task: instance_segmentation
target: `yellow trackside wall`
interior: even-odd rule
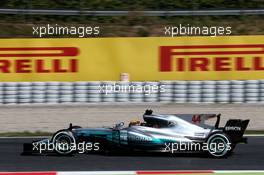
[[[79,54],[75,56],[28,56],[24,57],[10,56],[3,56],[2,54],[10,53],[10,51],[0,50],[0,81],[7,82],[36,81],[72,81],[119,80],[121,73],[129,73],[131,81],[180,80],[222,80],[245,79],[264,79],[264,55],[262,54],[263,48],[260,44],[264,44],[264,36],[224,36],[220,37],[174,37],[176,38],[162,37],[128,38],[93,38],[81,39],[77,38],[67,39],[0,39],[0,48],[30,48],[39,47],[43,48],[48,47],[73,47],[78,48]],[[161,46],[205,46],[209,48],[205,49],[194,48],[190,49],[171,50],[171,53],[183,52],[183,55],[170,55],[170,70],[161,71],[161,63],[164,58],[160,51]],[[184,52],[188,52],[213,51],[242,51],[241,53],[220,55],[218,54],[211,54],[185,55]],[[217,48],[209,49],[215,45],[239,45],[252,45],[252,48]],[[42,68],[50,71],[45,73],[36,71],[36,60],[40,60]],[[61,69],[65,68],[68,72],[58,72],[54,71],[54,59]],[[71,58],[76,60],[75,71],[69,71],[70,63]],[[27,60],[20,64],[19,72],[17,69],[18,60]],[[193,68],[191,68],[190,61],[198,59]],[[179,69],[179,57],[184,62],[183,66]],[[207,62],[204,68],[199,67],[203,60]],[[247,50],[257,52],[246,54],[242,52]],[[8,60],[8,66],[4,65],[6,60]],[[21,51],[12,51],[16,53]],[[6,66],[3,71],[3,66]],[[216,60],[222,60],[217,62]]]

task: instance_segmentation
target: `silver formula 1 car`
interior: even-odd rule
[[[250,120],[229,119],[224,127],[219,127],[220,119],[220,114],[161,114],[153,114],[152,110],[146,110],[143,116],[144,122],[136,121],[130,122],[128,126],[124,126],[123,122],[117,124],[113,127],[91,128],[83,128],[79,126],[74,126],[70,125],[68,129],[63,129],[58,131],[49,139],[44,139],[24,144],[24,154],[33,153],[38,153],[55,152],[61,155],[67,155],[79,152],[80,153],[91,151],[106,151],[110,152],[115,150],[144,151],[153,151],[174,153],[183,152],[187,152],[191,153],[198,152],[205,153],[214,157],[228,157],[237,144],[242,142],[246,144],[247,140],[243,135]],[[208,122],[215,119],[213,126],[207,124]]]

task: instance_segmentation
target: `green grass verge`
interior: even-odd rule
[[[60,26],[76,26],[74,27],[82,26],[100,26],[100,35],[93,35],[90,37],[150,37],[165,36],[164,26],[179,26],[180,24],[183,26],[193,26],[198,27],[209,26],[215,26],[232,27],[232,35],[264,35],[264,29],[263,16],[259,15],[231,16],[184,16],[162,17],[154,17],[135,15],[134,14],[126,16],[107,17],[89,16],[77,16],[33,15],[18,15],[0,14],[0,38],[38,38],[38,36],[32,34],[33,30],[32,27],[46,26],[47,24],[54,25],[56,24]],[[42,37],[61,38],[77,37],[77,35],[68,35],[45,35]],[[89,20],[89,25],[87,23]]]
[[[237,174],[241,175],[239,174],[246,175],[264,175],[264,173],[262,172],[251,172],[253,173],[249,172],[238,172],[240,173],[236,172],[232,172],[234,173],[215,173],[213,174],[218,174],[231,175]]]
[[[238,175],[238,174],[247,175],[264,175],[264,173],[260,172],[251,172],[253,173],[249,172],[238,172],[240,173],[236,172],[232,172],[234,173],[195,173],[195,175],[205,175],[216,174],[231,175],[237,174]],[[171,174],[157,174],[160,175],[187,175],[185,174],[179,174],[177,173],[173,174],[169,173]],[[146,175],[154,175],[152,174],[143,174]],[[124,175],[130,175],[128,174],[121,174]],[[114,173],[110,175],[115,175]],[[187,174],[189,174],[188,172]],[[192,174],[191,172],[190,174]]]
[[[264,130],[246,130],[245,134],[264,134]]]

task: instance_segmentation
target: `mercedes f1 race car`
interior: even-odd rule
[[[110,152],[116,150],[143,151],[152,152],[150,151],[176,153],[182,152],[195,153],[193,152],[205,153],[214,157],[228,157],[238,143],[246,143],[248,138],[242,137],[250,120],[232,119],[228,120],[224,127],[219,127],[220,119],[220,114],[161,114],[163,115],[153,114],[152,110],[146,110],[143,116],[144,122],[136,121],[130,122],[128,126],[125,126],[123,122],[117,124],[113,127],[91,128],[84,128],[70,124],[69,128],[60,130],[53,134],[52,138],[39,140],[24,144],[24,154],[40,153],[40,154],[52,152],[61,155],[68,155],[76,153],[83,153],[101,151],[105,151]],[[209,125],[207,121],[211,121],[215,120],[214,124]]]

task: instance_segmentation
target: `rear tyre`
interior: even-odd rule
[[[225,134],[221,132],[216,132],[218,133],[214,133],[209,136],[206,143],[207,143],[208,152],[210,156],[218,158],[222,158],[227,157],[230,155],[232,148],[232,144],[230,138]]]

